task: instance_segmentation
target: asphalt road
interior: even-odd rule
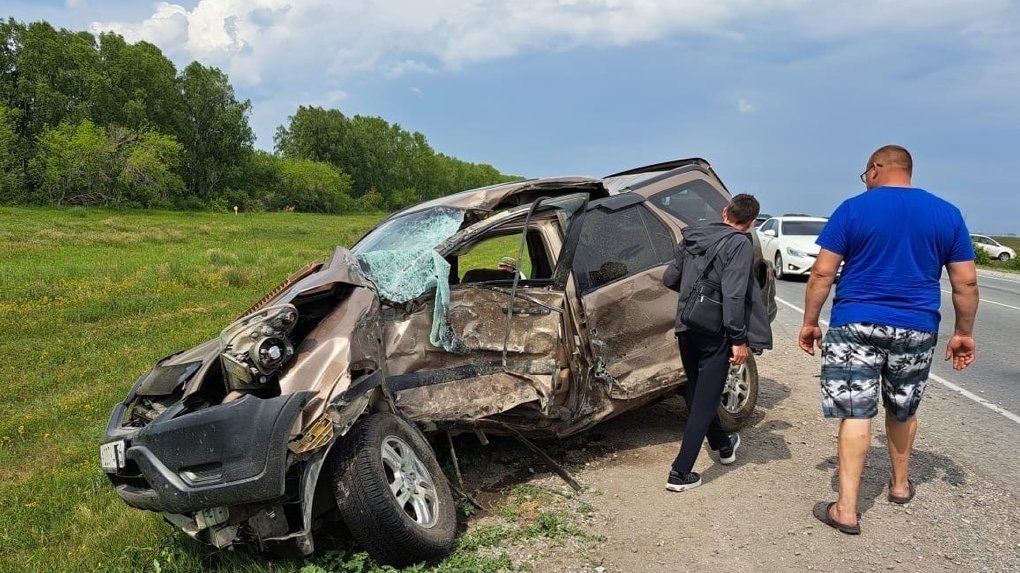
[[[975,330],[978,359],[969,367],[959,373],[941,358],[953,328],[953,311],[948,278],[942,280],[942,320],[939,337],[940,344],[932,370],[926,400],[930,397],[940,405],[925,414],[925,403],[919,415],[923,424],[926,418],[935,423],[936,429],[949,443],[958,442],[959,448],[971,451],[973,463],[984,468],[990,474],[1015,480],[1020,472],[1015,469],[1020,461],[1020,352],[1020,276],[979,271],[980,302]],[[799,320],[804,303],[805,279],[778,280],[777,293],[784,322]],[[822,312],[823,321],[830,317],[831,295]],[[939,419],[931,420],[933,410],[937,410]]]

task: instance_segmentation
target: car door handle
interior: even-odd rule
[[[535,305],[530,306],[512,306],[512,313],[515,315],[548,315],[551,311],[546,307]],[[502,305],[501,309],[504,314],[508,313],[510,309],[509,305]]]

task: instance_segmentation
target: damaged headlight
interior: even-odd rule
[[[298,321],[297,309],[288,303],[264,308],[235,322],[222,331],[220,338],[221,364],[228,387],[233,390],[251,389],[268,383],[274,379],[276,374],[294,355],[295,351],[289,335]]]
[[[257,342],[249,352],[249,356],[256,367],[261,373],[266,374],[271,373],[280,367],[293,353],[293,348],[289,341],[285,338],[273,337],[266,337]]]

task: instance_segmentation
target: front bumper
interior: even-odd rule
[[[194,412],[183,412],[178,408],[172,408],[143,428],[121,427],[127,405],[121,403],[114,409],[103,443],[124,440],[124,466],[107,474],[118,494],[128,505],[141,509],[179,514],[215,507],[224,507],[273,499],[284,495],[287,464],[287,446],[294,423],[302,408],[315,393],[305,392],[264,399],[249,395],[232,402],[213,406]]]
[[[805,275],[809,273],[817,257],[811,255],[804,257],[791,255],[787,252],[783,252],[783,267],[782,272],[786,275]]]

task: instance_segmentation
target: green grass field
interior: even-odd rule
[[[512,235],[486,240],[478,244],[468,253],[460,258],[459,269],[459,276],[463,277],[467,270],[481,268],[496,269],[500,259],[507,256],[516,258],[520,244],[521,235]],[[520,271],[527,277],[531,277],[531,262],[526,248],[521,259]]]
[[[178,547],[157,515],[128,509],[114,494],[97,465],[97,445],[112,405],[121,399],[136,377],[161,357],[214,336],[272,286],[309,261],[327,257],[335,245],[350,245],[380,218],[376,215],[341,217],[289,214],[229,215],[223,214],[2,208],[0,212],[0,321],[9,330],[0,340],[0,518],[0,569],[12,571],[79,570],[140,570],[151,566],[161,553]]]
[[[191,571],[200,569],[211,552],[178,534],[155,514],[129,508],[117,498],[98,466],[98,445],[113,404],[121,400],[136,378],[159,358],[211,338],[273,286],[310,261],[325,259],[336,245],[350,246],[380,215],[333,216],[280,213],[247,215],[59,209],[0,208],[0,321],[6,329],[0,345],[0,571]],[[220,554],[214,556],[221,571],[369,571],[375,568],[332,553],[305,561],[266,561],[242,555]],[[492,568],[460,550],[440,570],[487,570]],[[496,245],[490,256],[506,254],[507,245]],[[483,543],[469,536],[462,546]]]

